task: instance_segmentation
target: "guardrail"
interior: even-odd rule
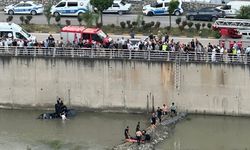
[[[170,61],[192,62],[219,63],[250,64],[250,55],[244,54],[238,54],[234,55],[230,53],[226,54],[218,53],[214,53],[192,52],[186,53],[166,51],[158,51],[136,50],[113,49],[109,49],[99,48],[98,49],[92,48],[70,48],[54,47],[46,48],[24,47],[0,47],[0,56],[16,56],[20,57],[24,56],[29,57],[60,57],[83,58],[87,58],[110,59],[121,59],[134,60],[157,61]]]

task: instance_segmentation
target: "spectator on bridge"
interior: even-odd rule
[[[51,33],[48,38],[48,46],[51,47],[55,47],[55,40],[53,36],[52,35]]]

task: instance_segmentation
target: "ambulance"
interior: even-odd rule
[[[35,41],[36,39],[37,38],[33,36],[23,29],[18,25],[14,23],[4,22],[0,22],[0,38],[6,37],[15,39],[19,39],[31,41]]]
[[[87,45],[91,45],[94,43],[99,43],[103,45],[104,47],[108,47],[112,39],[99,28],[87,28],[83,26],[66,26],[61,29],[61,33],[60,35],[64,42],[66,43],[70,42],[71,43],[78,43],[81,38]]]

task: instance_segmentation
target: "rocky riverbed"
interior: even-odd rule
[[[178,122],[186,118],[187,114],[185,113],[179,113],[177,116],[173,117],[164,117],[164,118],[161,124],[157,123],[155,128],[151,126],[146,129],[146,131],[151,137],[151,141],[144,144],[137,145],[139,144],[135,143],[126,142],[114,147],[113,150],[153,150],[155,149],[155,145],[162,141],[167,139],[169,136],[169,134],[172,130],[173,132],[174,125]]]

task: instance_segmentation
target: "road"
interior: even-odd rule
[[[138,15],[134,14],[126,14],[122,15],[114,14],[104,14],[103,17],[103,21],[104,25],[110,24],[114,24],[120,26],[120,22],[124,21],[125,22],[128,20],[132,21],[136,21]],[[161,23],[161,27],[164,27],[169,26],[169,16],[144,16],[143,18],[145,22],[149,22],[153,21],[155,22],[159,21]],[[47,21],[45,16],[43,15],[37,15],[32,17],[31,23],[38,24],[47,24]],[[61,23],[64,24],[65,24],[65,20],[71,20],[71,24],[74,25],[79,25],[79,22],[77,21],[77,17],[62,17],[61,19]],[[2,10],[0,13],[0,22],[5,22],[8,15],[6,15]],[[20,19],[19,19],[21,15],[14,15],[13,22],[18,24],[21,23]],[[172,17],[172,26],[177,26],[175,22],[177,16],[173,16]],[[51,23],[56,23],[54,18],[55,17],[51,18]],[[179,17],[183,19],[181,20],[185,20],[185,16],[178,16]]]
[[[205,46],[207,46],[209,42],[210,43],[214,45],[218,45],[219,43],[218,39],[201,38],[196,38]],[[190,41],[195,38],[179,37],[170,37],[170,39],[174,39],[174,41],[178,41],[182,43],[186,43],[190,42]],[[36,36],[38,41],[42,41],[46,39],[48,36],[48,34],[46,33],[30,33],[35,36]],[[130,36],[126,35],[110,35],[111,38],[115,40],[118,38],[124,37],[126,39],[130,38]],[[55,40],[59,40],[60,38],[60,34],[55,33],[53,34],[52,34],[55,39]],[[142,36],[136,35],[135,38],[144,39],[146,38],[146,36]]]

